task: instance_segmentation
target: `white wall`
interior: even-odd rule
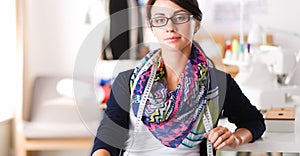
[[[17,87],[16,85],[17,81],[16,76],[17,70],[16,63],[17,59],[16,50],[16,11],[15,7],[16,3],[13,1],[0,0],[0,23],[1,27],[0,32],[0,69],[1,73],[0,90],[0,122],[13,118],[13,112],[14,104],[16,101],[14,96],[14,92]]]
[[[295,32],[300,34],[299,23],[298,21],[300,17],[297,16],[300,12],[299,8],[300,4],[300,0],[291,0],[287,1],[281,0],[264,0],[267,7],[263,13],[251,12],[247,13],[245,9],[245,16],[249,16],[248,20],[245,20],[244,27],[246,33],[247,33],[252,23],[256,23],[266,27],[269,27],[277,29],[281,29],[290,32]],[[203,11],[203,19],[202,26],[210,32],[213,33],[222,33],[228,35],[228,34],[239,33],[239,21],[229,21],[219,22],[214,20],[214,1],[205,1],[199,0],[200,9]],[[237,13],[239,10],[239,8],[236,8]],[[224,12],[224,16],[226,16],[226,12]],[[231,1],[238,1],[236,0],[228,0]],[[243,0],[246,2],[248,0]],[[219,1],[221,0],[214,0]]]
[[[81,44],[85,37],[95,25],[93,24],[89,25],[85,24],[85,19],[87,12],[91,6],[99,8],[100,12],[95,12],[99,17],[94,17],[93,22],[97,23],[95,20],[103,19],[102,6],[98,6],[92,2],[96,1],[100,2],[104,0],[75,0],[25,0],[24,29],[24,58],[25,65],[24,69],[25,89],[27,91],[25,94],[25,103],[28,105],[32,83],[35,77],[41,75],[59,75],[72,76],[72,74],[77,53]]]
[[[73,0],[27,0],[26,7],[25,42],[26,64],[26,72],[29,77],[35,77],[36,75],[40,75],[47,74],[45,75],[59,74],[68,75],[72,74],[73,64],[80,44],[87,32],[87,29],[84,24],[85,14],[88,9],[88,4],[83,0],[71,1]]]
[[[15,1],[0,0],[0,59],[0,69],[1,73],[0,84],[0,134],[1,141],[0,148],[0,155],[5,155],[9,156],[11,152],[12,140],[11,132],[12,130],[12,119],[14,115],[14,110],[16,102],[18,101],[16,96],[19,92],[21,87],[17,86],[22,78],[17,79],[17,65],[16,38],[16,10],[15,5],[16,5]]]
[[[96,2],[101,2],[104,0],[25,0],[24,27],[24,89],[25,87],[24,96],[25,107],[29,104],[31,93],[30,95],[32,83],[35,77],[41,75],[57,75],[72,76],[76,56],[80,46],[85,37],[93,28],[98,21],[104,18],[103,7]],[[53,156],[66,155],[88,155],[89,151],[79,150],[74,151],[52,152],[41,152],[37,154],[43,156],[49,155]],[[98,10],[92,10],[90,15],[91,15],[92,24],[88,25],[84,22],[89,8],[98,7]],[[97,15],[100,17],[95,17]]]

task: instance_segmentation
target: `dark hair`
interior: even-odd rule
[[[195,19],[199,20],[200,22],[202,19],[202,13],[200,9],[199,10],[199,6],[197,0],[170,0],[170,1],[187,10],[190,12],[191,12]],[[147,14],[147,18],[149,21],[151,17],[151,13],[152,5],[157,1],[155,0],[148,0],[146,8]]]

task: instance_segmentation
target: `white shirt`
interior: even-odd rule
[[[154,137],[144,124],[140,121],[139,126],[136,134],[134,134],[134,128],[135,130],[137,120],[133,113],[132,108],[130,111],[129,138],[127,142],[126,151],[123,156],[162,156],[160,155],[167,156],[199,156],[200,148],[200,146],[196,146],[192,148],[187,147],[182,145],[176,148],[172,148],[162,145],[160,141]]]

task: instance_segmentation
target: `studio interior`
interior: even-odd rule
[[[0,60],[2,73],[0,84],[0,156],[86,156],[90,154],[99,124],[106,108],[106,103],[110,97],[111,86],[118,73],[129,69],[133,69],[148,52],[160,48],[146,19],[146,0],[0,0],[0,42]],[[203,14],[200,30],[196,33],[193,42],[198,43],[214,64],[215,68],[230,74],[251,102],[263,115],[266,126],[266,130],[260,139],[252,143],[243,144],[234,149],[226,147],[215,153],[219,156],[300,156],[300,45],[299,0],[198,0],[199,6]],[[225,118],[221,118],[218,124],[224,125],[234,132],[236,127]],[[118,32],[113,30],[125,25],[124,31]]]

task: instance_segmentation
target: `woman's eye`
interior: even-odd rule
[[[155,24],[156,23],[159,24],[165,23],[165,19],[163,18],[158,18],[154,19]]]
[[[187,17],[184,15],[178,15],[176,16],[175,17],[175,21],[180,22],[186,21]]]

